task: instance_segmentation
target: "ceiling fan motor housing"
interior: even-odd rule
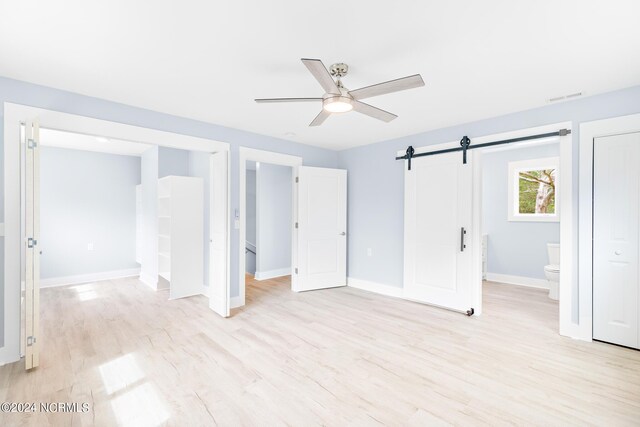
[[[331,65],[329,70],[331,75],[335,77],[340,78],[344,76],[348,73],[348,65],[344,63],[336,63],[332,65]]]

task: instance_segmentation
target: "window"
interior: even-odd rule
[[[559,161],[558,157],[509,162],[508,203],[508,221],[545,221],[550,222],[559,221],[559,203],[558,193]]]

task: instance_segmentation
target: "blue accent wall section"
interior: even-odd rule
[[[558,243],[560,238],[560,222],[530,222],[508,221],[508,178],[509,162],[516,161],[559,156],[559,143],[507,150],[483,154],[483,233],[488,235],[488,259],[487,272],[492,273],[541,279],[545,279],[544,266],[548,264],[547,243]]]
[[[256,172],[256,186],[257,190],[256,209],[256,217],[257,221],[256,230],[257,260],[256,271],[262,275],[272,270],[291,269],[291,230],[292,184],[292,168],[288,166],[275,165],[261,162]]]
[[[135,188],[140,182],[141,161],[139,157],[117,155],[51,147],[41,147],[41,154],[41,278],[45,279],[129,269],[138,267],[135,258],[136,236],[136,203]],[[88,243],[93,243],[93,250],[88,250]]]
[[[577,204],[578,192],[578,164],[579,126],[582,122],[640,113],[640,86],[625,89],[493,118],[454,126],[342,151],[339,154],[339,167],[348,170],[348,276],[398,287],[403,286],[403,244],[404,162],[394,160],[397,151],[404,150],[410,145],[417,147],[460,140],[461,136],[477,137],[567,121],[572,122],[574,195],[573,202]],[[576,209],[574,234],[577,239],[577,213]],[[372,256],[367,256],[367,248],[372,248]],[[481,102],[484,100],[470,100],[470,102]],[[574,263],[577,272],[577,257]],[[426,124],[430,117],[425,117]]]

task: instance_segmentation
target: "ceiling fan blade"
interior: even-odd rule
[[[264,99],[255,99],[255,102],[260,103],[274,103],[295,102],[312,102],[321,101],[324,99],[322,98],[268,98]]]
[[[309,125],[310,127],[313,126],[318,126],[322,124],[331,114],[332,113],[325,111],[327,110],[322,109],[321,111]]]
[[[353,101],[353,109],[358,112],[369,116],[385,122],[389,122],[393,120],[398,117],[398,116],[389,112],[359,101]]]
[[[389,81],[353,90],[348,93],[356,100],[368,98],[381,95],[424,86],[425,84],[422,78],[419,74],[414,75]]]
[[[341,93],[338,87],[328,71],[320,59],[314,59],[302,58],[301,60],[305,65],[314,77],[320,84],[322,86],[326,93],[337,94],[339,95]]]

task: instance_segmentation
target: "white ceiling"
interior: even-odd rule
[[[115,139],[108,139],[94,136],[49,129],[40,129],[40,139],[42,146],[47,146],[105,153],[133,156],[141,156],[143,152],[150,148],[150,145]]]
[[[526,1],[496,0],[383,1],[359,0],[348,1],[250,0],[227,1],[193,0],[170,1],[3,0],[0,4],[0,75],[195,119],[333,149],[356,146],[545,105],[549,98],[579,92],[589,95],[640,84],[640,1],[552,0]],[[427,87],[370,99],[366,102],[399,115],[397,120],[386,124],[354,112],[329,118],[320,128],[307,127],[321,107],[315,104],[257,105],[252,100],[257,97],[316,97],[324,92],[299,60],[303,57],[322,59],[326,66],[341,61],[350,64],[350,74],[342,81],[351,89],[421,72]]]

